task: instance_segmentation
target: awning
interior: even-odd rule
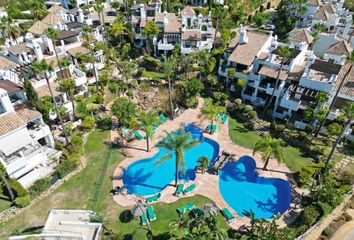
[[[33,140],[29,135],[27,131],[27,129],[23,128],[23,129],[13,132],[9,135],[0,139],[0,150],[7,156],[8,156],[24,147],[33,142]]]

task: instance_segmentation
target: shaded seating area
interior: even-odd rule
[[[224,216],[228,222],[232,222],[232,221],[236,220],[236,219],[228,208],[224,208],[222,211],[222,212]]]
[[[165,114],[161,113],[158,117],[162,122],[163,123],[167,122],[167,120],[168,120],[166,116],[163,115]]]
[[[150,197],[146,198],[146,203],[151,203],[156,201],[160,199],[161,197],[161,193],[159,193],[155,195]]]
[[[177,212],[180,214],[184,214],[186,212],[191,210],[195,208],[195,204],[191,202],[187,203],[187,204],[182,206],[177,209]]]

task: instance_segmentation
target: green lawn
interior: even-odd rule
[[[6,199],[0,198],[0,212],[1,212],[9,208],[10,208],[11,204],[11,203],[10,201]]]
[[[164,79],[165,75],[162,73],[151,71],[144,71],[142,74],[143,77],[149,78],[155,80],[157,80]]]
[[[109,131],[99,130],[95,130],[89,137],[85,147],[85,153],[88,160],[88,164],[84,170],[62,185],[52,194],[39,202],[34,206],[24,211],[6,223],[0,226],[0,239],[4,239],[12,234],[17,234],[23,232],[27,227],[34,226],[39,226],[43,224],[48,213],[52,208],[89,209],[97,211],[103,219],[105,226],[120,236],[118,239],[122,239],[124,234],[129,234],[140,228],[138,221],[134,219],[125,223],[122,213],[130,209],[122,208],[113,201],[110,191],[112,187],[111,178],[114,170],[123,158],[118,148],[111,148],[107,142],[109,135]],[[151,224],[154,234],[164,232],[168,230],[168,223],[177,217],[176,208],[181,205],[189,201],[193,201],[199,208],[205,203],[212,201],[202,196],[196,196],[188,198],[184,198],[172,204],[168,204],[158,203],[153,205],[158,219]],[[227,225],[220,215],[218,223],[222,228],[227,229]]]
[[[256,132],[250,131],[243,126],[242,123],[237,122],[234,118],[230,118],[229,124],[230,130],[230,138],[237,144],[246,148],[252,149],[256,142],[260,140],[261,138]],[[295,148],[290,146],[286,146],[282,149],[284,149],[284,161],[291,171],[295,172],[299,171],[302,167],[312,163],[313,159],[303,154],[299,148]]]

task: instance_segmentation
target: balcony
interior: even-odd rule
[[[289,93],[286,93],[282,99],[281,100],[280,105],[281,107],[289,109],[293,111],[297,111],[300,107],[301,103],[301,100],[299,99],[291,98]]]
[[[30,136],[34,139],[33,140],[39,141],[38,140],[43,138],[51,134],[49,127],[45,124],[43,124],[36,127],[31,128],[33,129],[29,129]]]
[[[173,44],[169,43],[165,43],[159,42],[158,45],[158,50],[162,50],[167,51],[173,50],[174,48]]]
[[[75,69],[74,67],[73,72],[75,76],[74,81],[75,79],[75,86],[78,87],[87,83],[87,81],[86,74],[83,72],[76,68]]]
[[[334,110],[336,111],[331,111],[333,110],[330,111],[328,116],[327,119],[332,120],[336,119],[340,114],[340,110],[338,109]]]
[[[299,129],[304,130],[308,124],[302,121],[300,121],[296,120],[294,123],[295,128]]]

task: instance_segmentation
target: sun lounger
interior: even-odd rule
[[[222,120],[222,124],[225,124],[226,123],[228,119],[228,115],[224,114],[223,113],[221,118]]]
[[[182,194],[184,189],[184,185],[185,184],[181,183],[179,184],[178,184],[175,194],[176,195],[178,196]]]
[[[144,139],[144,138],[140,133],[139,131],[134,131],[134,134],[137,139],[140,140]]]
[[[162,112],[159,116],[158,116],[163,123],[167,121],[168,120],[164,115]]]
[[[224,215],[228,222],[231,222],[235,220],[236,219],[230,211],[229,209],[225,208],[222,210],[223,215]]]
[[[215,125],[211,126],[210,123],[207,127],[207,131],[210,131],[215,132],[217,129],[217,125],[213,124]]]
[[[156,214],[155,214],[153,206],[151,206],[151,205],[147,207],[147,214],[150,221],[156,220]]]
[[[195,205],[191,202],[190,202],[185,205],[178,208],[177,211],[179,214],[182,214],[186,212],[187,211],[191,210],[195,208]]]
[[[146,198],[146,202],[149,203],[151,203],[158,200],[161,196],[161,193],[159,193],[155,195],[150,197]]]
[[[194,184],[192,184],[189,186],[184,190],[184,194],[187,194],[191,192],[196,188],[196,184],[192,183]]]
[[[148,221],[148,218],[146,214],[144,213],[141,217],[140,215],[140,220],[142,225],[146,225]]]

